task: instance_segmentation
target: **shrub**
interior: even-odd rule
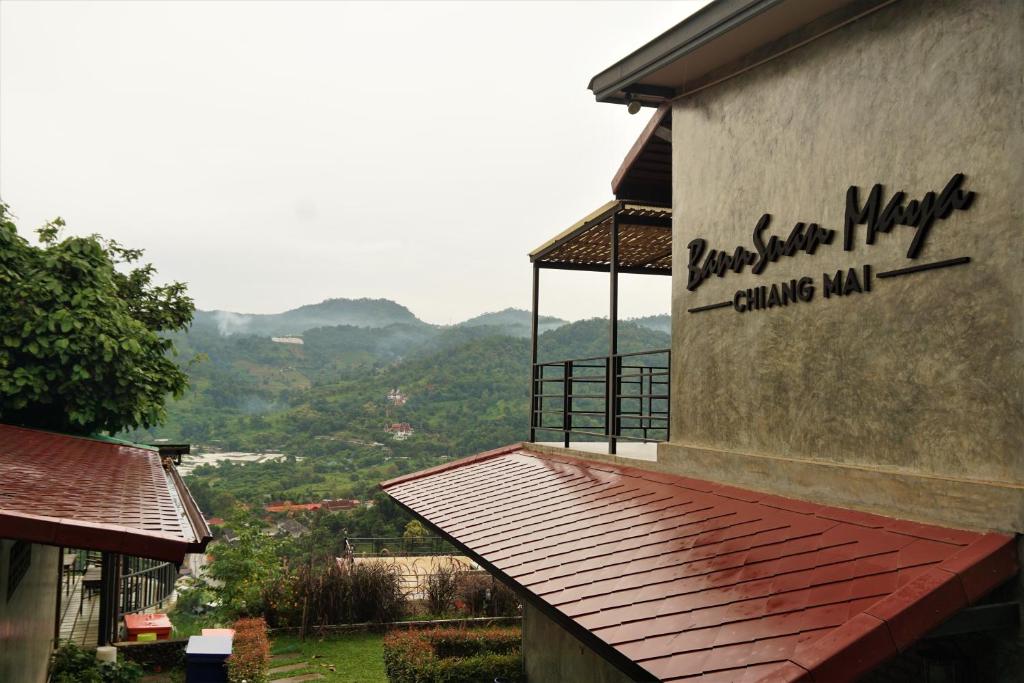
[[[519,628],[484,628],[480,629],[446,629],[395,631],[388,634],[384,641],[384,658],[387,673],[390,683],[476,683],[493,680],[498,677],[514,680],[521,678],[521,632]]]
[[[505,585],[485,572],[464,572],[459,576],[457,594],[459,599],[471,616],[516,616],[520,613],[521,605],[517,595]]]
[[[351,623],[374,622],[381,623],[397,621],[401,618],[405,604],[405,597],[402,587],[401,569],[395,564],[383,561],[354,564],[350,572],[352,604]]]
[[[134,683],[140,680],[143,674],[142,668],[132,662],[98,663],[95,658],[96,654],[95,649],[87,650],[69,642],[59,648],[54,654],[50,680],[54,683]]]
[[[231,656],[227,659],[228,679],[231,683],[264,683],[267,679],[267,672],[270,649],[266,622],[260,617],[250,619],[239,619],[232,625],[235,631]]]
[[[425,582],[426,598],[430,614],[438,616],[448,613],[455,601],[458,591],[458,582],[460,569],[457,563],[449,558],[447,562],[439,563],[435,568],[434,572],[428,576]]]

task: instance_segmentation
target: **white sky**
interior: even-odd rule
[[[630,117],[622,106],[597,104],[585,86],[593,75],[697,10],[704,2],[514,3],[162,3],[6,2],[0,3],[0,197],[11,206],[23,236],[53,216],[64,216],[72,233],[99,233],[144,250],[165,279],[186,280],[199,308],[271,313],[333,297],[383,297],[397,300],[426,321],[450,324],[487,310],[530,306],[529,251],[611,197],[610,180],[652,111]],[[573,319],[607,314],[607,275],[543,272],[541,313]],[[669,278],[624,277],[622,317],[669,312]]]

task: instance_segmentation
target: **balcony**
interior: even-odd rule
[[[530,441],[577,449],[653,459],[654,449],[644,445],[669,440],[671,352],[667,348],[622,353],[619,348],[618,329],[619,274],[671,275],[671,210],[666,207],[615,200],[594,212],[529,254],[533,265],[533,301]],[[608,354],[551,361],[538,359],[538,332],[540,293],[540,272],[545,269],[609,272]]]
[[[173,563],[132,556],[120,556],[81,549],[64,549],[58,603],[59,627],[58,638],[62,641],[71,641],[83,647],[96,647],[104,630],[106,609],[112,610],[110,620],[116,629],[125,614],[159,611],[165,608],[173,598],[179,573],[177,566]],[[116,563],[119,576],[115,576],[116,596],[112,605],[105,602],[103,562]]]

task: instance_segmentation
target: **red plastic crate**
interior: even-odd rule
[[[127,614],[124,618],[128,641],[137,641],[140,634],[147,633],[155,633],[158,640],[166,640],[170,639],[172,624],[166,614]]]

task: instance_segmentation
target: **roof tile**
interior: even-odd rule
[[[502,450],[381,485],[389,494],[485,565],[502,574],[529,600],[604,646],[600,651],[636,677],[699,681],[840,681],[853,679],[906,647],[953,612],[1012,576],[1017,569],[1013,540],[1007,536],[941,528],[778,497],[719,484],[570,457],[542,455],[520,448]]]
[[[165,469],[158,451],[119,442],[70,436],[0,424],[0,536],[41,543],[102,550],[180,562],[187,552],[199,552],[209,539],[209,531],[187,490],[174,473]]]

